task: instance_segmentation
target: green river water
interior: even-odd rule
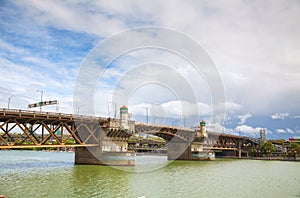
[[[153,197],[272,197],[300,197],[300,162],[268,161],[246,160],[218,159],[215,161],[175,161],[171,163],[167,163],[165,156],[137,156],[137,160],[146,166],[126,167],[92,166],[93,165],[74,165],[74,153],[58,152],[14,151],[0,151],[0,194],[5,195],[6,198],[17,197],[125,197],[134,198],[144,196],[148,198]]]

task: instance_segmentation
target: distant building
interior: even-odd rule
[[[294,142],[300,144],[300,137],[299,136],[297,137],[289,138],[290,143],[291,142]]]
[[[261,142],[266,142],[266,129],[260,129],[260,138]]]

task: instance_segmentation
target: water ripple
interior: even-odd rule
[[[114,197],[137,197],[141,196],[152,197],[258,197],[300,197],[299,187],[300,185],[300,163],[292,162],[257,161],[245,160],[231,160],[225,159],[213,161],[176,161],[156,170],[145,172],[129,172],[107,166],[73,165],[74,153],[55,153],[20,151],[0,151],[0,194],[5,194],[7,198],[12,197]],[[130,167],[133,171],[136,167]]]

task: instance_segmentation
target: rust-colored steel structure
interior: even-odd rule
[[[210,150],[239,150],[242,145],[243,142],[245,137],[227,134],[221,133],[212,132],[208,132],[208,137],[204,140],[203,145],[205,149]]]
[[[164,125],[155,125],[151,124],[151,125],[143,123],[135,123],[135,133],[140,134],[152,134],[158,136],[162,138],[168,142],[172,140],[178,141],[181,142],[190,143],[194,141],[197,141],[196,137],[196,130],[187,128],[176,127],[172,126]]]
[[[99,146],[99,138],[102,131],[102,126],[106,126],[107,119],[98,117],[78,116],[69,114],[36,112],[32,111],[0,109],[0,148],[4,149],[15,148],[26,148],[31,147],[35,148],[42,147],[82,147]],[[66,144],[66,140],[73,140],[73,143]]]
[[[27,148],[31,147],[35,148],[44,147],[95,147],[100,146],[102,140],[123,141],[127,141],[134,134],[144,133],[160,136],[168,142],[175,138],[177,142],[183,142],[187,143],[196,142],[203,142],[204,149],[221,150],[239,150],[250,146],[243,144],[247,138],[239,136],[221,133],[207,132],[208,137],[204,138],[196,135],[197,131],[190,129],[170,126],[146,124],[142,123],[135,123],[135,131],[128,132],[120,129],[119,120],[110,118],[106,118],[57,113],[29,111],[24,110],[4,109],[0,109],[0,149],[21,148]],[[251,143],[250,147],[254,145],[253,141],[247,141]],[[73,143],[68,142],[65,140],[72,140]]]

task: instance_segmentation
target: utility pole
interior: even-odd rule
[[[14,97],[14,95],[11,95],[8,99],[8,110],[10,107],[10,102],[12,97]]]
[[[38,90],[36,91],[41,93],[40,106],[40,113],[42,110],[42,103],[43,99],[42,101],[43,95],[43,90]]]
[[[146,110],[146,122],[148,125],[148,115],[149,117],[148,110],[149,108],[148,107],[144,107],[142,108]]]

